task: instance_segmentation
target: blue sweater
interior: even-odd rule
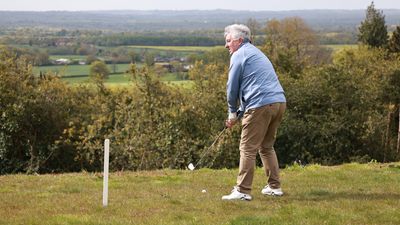
[[[257,48],[249,42],[245,42],[231,55],[229,73],[227,85],[227,99],[230,114],[238,111],[238,105],[240,102],[240,111],[245,112],[250,109],[257,108],[268,104],[280,102],[286,102],[284,91],[280,83],[273,67],[269,59]]]

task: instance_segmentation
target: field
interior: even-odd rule
[[[147,49],[163,51],[169,51],[188,52],[200,52],[209,51],[215,49],[221,48],[224,46],[126,46],[133,49]]]
[[[62,77],[65,76],[71,77],[72,76],[88,76],[89,74],[90,69],[90,65],[57,65],[53,66],[48,66],[34,67],[33,73],[38,74],[41,72],[39,71],[46,72],[50,72],[50,71]],[[125,73],[129,68],[129,64],[116,64],[115,71],[115,73]],[[113,69],[113,65],[107,65],[111,73],[114,73]]]
[[[261,196],[260,190],[264,184],[263,170],[258,167],[253,185],[253,201],[247,202],[240,201],[226,202],[221,200],[221,196],[229,193],[235,181],[237,170],[218,170],[202,169],[193,171],[185,170],[167,170],[136,172],[115,172],[110,175],[109,196],[109,207],[102,207],[102,177],[100,173],[81,173],[38,175],[14,175],[0,176],[0,224],[83,224],[217,224],[347,224],[351,225],[360,224],[400,224],[399,206],[400,202],[400,163],[388,164],[369,163],[371,164],[348,164],[331,167],[312,165],[304,167],[296,165],[283,169],[281,174],[285,195],[281,197]],[[203,188],[207,193],[202,193]]]
[[[70,84],[77,84],[90,82],[89,75],[90,65],[59,65],[55,66],[48,66],[34,67],[33,72],[37,75],[41,72],[51,72],[60,76],[62,80]],[[125,85],[129,84],[130,79],[130,75],[125,72],[129,70],[129,64],[116,64],[116,73],[111,73],[108,79],[104,82],[108,85]],[[177,74],[173,73],[167,73],[160,78],[161,82],[162,81],[179,84],[183,83],[187,83],[188,81],[178,79]],[[109,71],[113,72],[113,65],[108,65]]]
[[[41,72],[52,72],[62,77],[63,80],[71,84],[76,84],[89,82],[89,76],[90,65],[58,65],[54,66],[46,66],[34,67],[34,73],[38,75]],[[218,48],[222,48],[222,46],[211,47],[199,46],[124,46],[127,48],[133,49],[137,51],[148,50],[166,54],[170,51],[180,52],[185,55],[191,52],[200,52],[209,51]],[[106,84],[111,85],[124,85],[129,84],[130,75],[125,72],[129,69],[129,64],[116,64],[115,71],[114,73],[113,65],[108,65],[109,69],[112,73],[109,77],[105,82]],[[182,83],[186,86],[187,81],[183,81],[177,78],[176,74],[171,74],[171,73],[161,77],[161,81],[168,81],[171,83]],[[87,56],[73,55],[51,55],[50,59],[54,60],[55,59],[64,58],[72,60],[84,60]],[[326,45],[324,46],[330,48],[336,51],[348,48],[354,48],[358,45]]]
[[[81,60],[85,61],[87,57],[88,56],[80,55],[52,55],[48,57],[50,58],[48,59],[52,60],[56,60],[61,58],[68,59],[72,61],[76,60],[77,61]]]
[[[65,81],[71,84],[85,83],[89,81],[89,76],[90,65],[56,65],[52,66],[44,66],[34,67],[33,72],[38,75],[42,72],[52,72],[60,76]],[[209,51],[218,48],[222,48],[223,46],[210,47],[204,46],[123,46],[123,48],[133,50],[137,52],[147,51],[156,53],[160,55],[165,56],[172,52],[181,56],[187,56],[188,54]],[[108,65],[109,69],[112,73],[105,82],[108,85],[124,85],[129,84],[130,75],[125,72],[129,69],[129,64],[116,64],[116,71],[113,70],[113,65]],[[188,81],[185,81],[178,79],[176,74],[169,73],[161,77],[160,80],[176,84],[182,84],[187,86]],[[77,55],[50,55],[49,59],[54,60],[62,58],[74,61],[85,60],[87,56]],[[103,50],[114,50],[118,48],[102,47]],[[20,46],[18,47],[31,48],[28,46]]]
[[[350,44],[348,45],[342,44],[344,45],[322,45],[325,47],[333,49],[333,51],[338,51],[344,49],[348,49],[357,48],[358,45],[354,45]]]

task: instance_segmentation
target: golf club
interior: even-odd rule
[[[199,161],[198,161],[195,166],[193,163],[189,163],[188,168],[188,169],[192,171],[198,166],[205,156],[210,150],[219,139],[224,132],[225,132],[226,128],[227,130],[226,124],[223,129],[218,135],[217,137],[214,141],[208,148],[206,151],[204,151]],[[238,120],[242,118],[244,113],[243,111],[239,110],[235,113],[237,114],[237,118]]]
[[[219,139],[224,132],[225,132],[226,128],[225,126],[224,129],[219,133],[217,137],[214,141],[208,148],[206,151],[204,151],[200,159],[195,165],[192,163],[189,164],[188,167],[189,170],[194,170],[200,163],[210,150]]]

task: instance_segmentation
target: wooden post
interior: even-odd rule
[[[106,207],[108,204],[108,183],[109,165],[109,146],[110,142],[109,139],[105,139],[104,146],[104,162],[103,181],[103,207]]]

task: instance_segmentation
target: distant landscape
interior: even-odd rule
[[[244,23],[251,17],[262,24],[271,19],[282,19],[288,17],[300,17],[315,30],[337,31],[350,30],[354,30],[365,17],[365,10],[305,10],[283,11],[245,11],[217,10],[203,11],[199,10],[185,11],[136,11],[132,10],[122,11],[79,11],[75,12],[65,11],[29,12],[0,11],[0,28],[5,29],[20,27],[27,28],[37,27],[44,28],[55,28],[74,29],[105,30],[118,32],[125,31],[134,31],[139,32],[152,31],[194,31],[215,29],[221,31],[223,27],[231,23]],[[383,11],[386,16],[386,21],[390,29],[393,25],[400,23],[400,9],[384,9]]]
[[[101,148],[104,138],[109,138],[113,144],[112,170],[183,169],[191,162],[198,160],[200,155],[212,142],[226,118],[226,85],[230,56],[225,48],[224,27],[233,23],[245,23],[252,31],[251,42],[269,57],[280,79],[290,106],[277,139],[278,156],[282,167],[296,162],[332,165],[350,162],[385,162],[398,160],[400,156],[400,139],[398,135],[400,92],[400,9],[369,10],[372,16],[367,17],[367,9],[355,10],[242,11],[222,10],[199,11],[55,11],[33,12],[0,11],[0,110],[0,174],[24,172],[31,173],[97,171],[101,170]],[[238,152],[231,149],[238,149],[240,130],[238,125],[219,145],[207,160],[207,167],[216,169],[237,167]],[[379,18],[372,25],[368,18]]]
[[[127,68],[131,61],[144,62],[146,58],[153,57],[155,62],[165,63],[178,58],[183,59],[182,66],[188,66],[206,52],[224,44],[223,35],[223,30],[226,25],[233,23],[247,23],[252,20],[257,25],[251,28],[255,34],[255,44],[259,46],[264,45],[265,27],[267,22],[273,19],[279,20],[296,17],[301,18],[317,35],[319,43],[335,51],[341,49],[345,46],[355,46],[357,42],[357,28],[365,16],[365,10],[309,10],[287,11],[242,11],[224,10],[158,11],[122,10],[118,11],[56,11],[34,12],[0,11],[0,44],[15,48],[22,54],[29,55],[35,67],[34,71],[36,75],[43,71],[52,71],[73,83],[87,81],[84,77],[89,75],[89,64],[96,59],[104,60],[111,69],[111,64],[119,64],[118,71],[112,71],[113,75],[121,76],[126,73],[120,68]],[[392,9],[384,10],[389,33],[400,21],[400,10]],[[128,80],[127,75],[117,81]],[[57,60],[68,60],[60,64]],[[68,64],[70,68],[66,69],[64,64]],[[170,74],[167,80],[171,80]]]
[[[153,11],[0,11],[0,224],[255,224],[400,224],[399,202],[400,192],[400,9],[375,9],[373,1],[367,9],[353,10],[236,11],[229,10]],[[241,122],[226,130],[227,108],[227,85],[231,55],[225,48],[224,27],[233,23],[245,23],[253,32],[247,38],[268,57],[284,90],[287,106],[273,146],[278,159],[284,195],[280,197],[261,196],[260,190],[266,183],[262,160],[257,157],[251,202],[221,202],[221,197],[234,185],[240,160]],[[106,158],[104,141],[109,139],[109,206],[101,207],[101,192]],[[240,65],[243,72],[253,60],[250,56]],[[75,5],[68,1],[67,5],[80,7],[90,1]],[[241,92],[242,100],[247,102],[247,94]],[[257,87],[258,78],[251,81]],[[189,169],[195,163],[196,170]],[[253,77],[258,71],[248,74]]]

